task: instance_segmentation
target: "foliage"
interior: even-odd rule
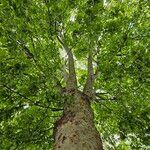
[[[57,35],[62,31],[65,36],[65,43],[72,49],[75,56],[78,79],[78,86],[82,89],[85,80],[86,70],[86,61],[88,49],[92,49],[94,56],[94,70],[98,69],[99,74],[94,87],[97,90],[99,99],[91,105],[95,114],[95,123],[102,136],[106,149],[116,149],[120,150],[139,149],[148,149],[150,141],[150,123],[149,86],[150,62],[149,55],[150,39],[148,36],[150,28],[149,19],[150,16],[148,0],[131,0],[117,1],[113,0],[104,2],[97,0],[60,0],[62,1],[54,0],[21,0],[3,0],[0,6],[2,8],[0,20],[1,24],[0,28],[1,32],[0,45],[1,93],[0,98],[0,149],[24,149],[28,150],[41,149],[51,149],[53,142],[53,127],[56,120],[61,114],[64,102],[66,98],[59,94],[55,89],[56,85],[55,81],[57,76],[63,86],[65,85],[62,74],[62,69],[66,60],[61,55],[61,47],[58,42]]]

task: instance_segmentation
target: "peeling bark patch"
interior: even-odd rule
[[[73,122],[75,115],[73,112],[69,112],[66,116],[65,121],[64,119],[64,123],[67,123],[68,121]]]
[[[80,123],[77,121],[75,121],[75,125],[78,125]]]
[[[64,136],[63,135],[62,142],[63,144],[64,142],[64,141],[68,138]]]
[[[73,137],[76,137],[78,135],[74,134]]]
[[[63,124],[67,123],[68,121],[73,122],[75,115],[73,112],[68,112],[68,114],[65,114],[56,122],[55,127],[56,125],[56,129],[57,127],[62,125]]]
[[[73,138],[70,138],[71,142],[74,143],[74,142]]]
[[[61,138],[62,134],[63,133],[61,133],[58,138],[58,140]]]

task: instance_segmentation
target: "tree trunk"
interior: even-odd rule
[[[54,146],[54,150],[103,150],[102,142],[98,132],[94,124],[94,115],[92,109],[91,109],[88,97],[84,94],[78,91],[72,94],[72,102],[71,100],[70,104],[66,104],[64,112],[62,117],[56,122],[55,127],[54,135],[55,141]]]

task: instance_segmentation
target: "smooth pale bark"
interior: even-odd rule
[[[91,109],[88,97],[84,94],[78,91],[74,91],[76,92],[72,93],[72,100],[70,104],[66,104],[63,116],[59,119],[55,125],[54,135],[55,141],[54,146],[54,150],[103,150],[102,143],[101,139],[97,130],[94,124],[94,115],[92,109]]]
[[[87,78],[86,83],[84,87],[83,92],[90,97],[91,97],[91,102],[93,97],[94,99],[94,91],[93,87],[94,83],[94,76],[93,61],[92,55],[92,51],[90,48],[89,52],[88,61],[88,65],[87,69],[88,67]]]
[[[66,52],[68,56],[68,66],[69,76],[67,82],[67,88],[66,86],[67,90],[71,91],[75,89],[77,89],[77,81],[75,69],[74,60],[72,51],[70,50],[59,36],[57,36],[58,41],[59,41]]]

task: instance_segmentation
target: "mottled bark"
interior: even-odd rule
[[[55,141],[54,146],[54,150],[103,150],[102,143],[101,139],[97,130],[94,124],[94,115],[89,102],[89,97],[86,95],[78,91],[74,91],[74,93],[72,93],[72,101],[70,104],[66,104],[64,112],[62,117],[56,122],[55,127],[54,135]]]

